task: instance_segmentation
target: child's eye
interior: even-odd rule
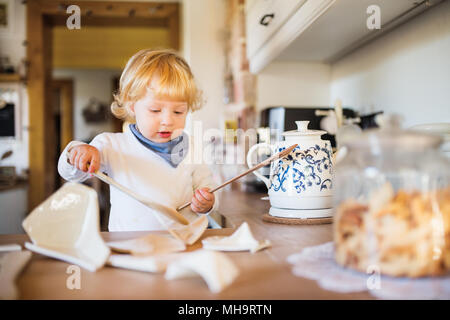
[[[160,112],[160,110],[154,109],[150,109],[151,112],[156,113]]]
[[[180,115],[184,113],[185,112],[176,111],[173,113]]]

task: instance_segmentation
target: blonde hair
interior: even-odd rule
[[[195,82],[194,77],[189,66],[186,61],[172,50],[159,50],[145,49],[138,52],[130,58],[126,65],[120,78],[119,91],[113,95],[114,101],[111,106],[111,111],[117,118],[121,119],[132,120],[134,117],[130,109],[131,105],[144,96],[148,90],[152,90],[153,94],[158,98],[170,97],[170,98],[187,102],[188,110],[193,111],[200,109],[202,105],[202,94]],[[156,81],[156,88],[150,88],[150,84]]]

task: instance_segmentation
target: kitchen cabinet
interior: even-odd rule
[[[21,182],[9,187],[1,187],[0,190],[0,234],[19,234],[24,233],[21,224],[27,213],[27,192],[28,187],[26,182]]]
[[[253,0],[246,3],[246,30],[247,52],[251,73],[257,73],[266,67],[271,61],[294,61],[331,63],[373,40],[411,18],[443,0],[418,1],[413,0],[269,0]],[[369,29],[366,22],[374,13],[367,8],[374,5],[379,8],[381,29]]]
[[[268,39],[274,35],[274,34],[295,10],[301,6],[306,0],[265,0],[261,1],[256,1],[248,10],[246,17],[246,26],[247,34],[252,36],[247,38],[247,47],[248,57],[253,57]]]

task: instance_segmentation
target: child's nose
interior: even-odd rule
[[[162,116],[162,120],[161,123],[165,125],[169,126],[173,124],[173,117],[171,113],[169,112],[164,112]]]

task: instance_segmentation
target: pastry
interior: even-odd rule
[[[415,277],[444,275],[450,271],[450,188],[427,192],[399,190],[395,193],[390,185],[386,184],[371,195],[367,205],[352,199],[348,199],[339,205],[336,214],[334,228],[335,257],[338,264],[365,272],[369,267],[377,266],[382,274],[393,276],[400,276]]]

